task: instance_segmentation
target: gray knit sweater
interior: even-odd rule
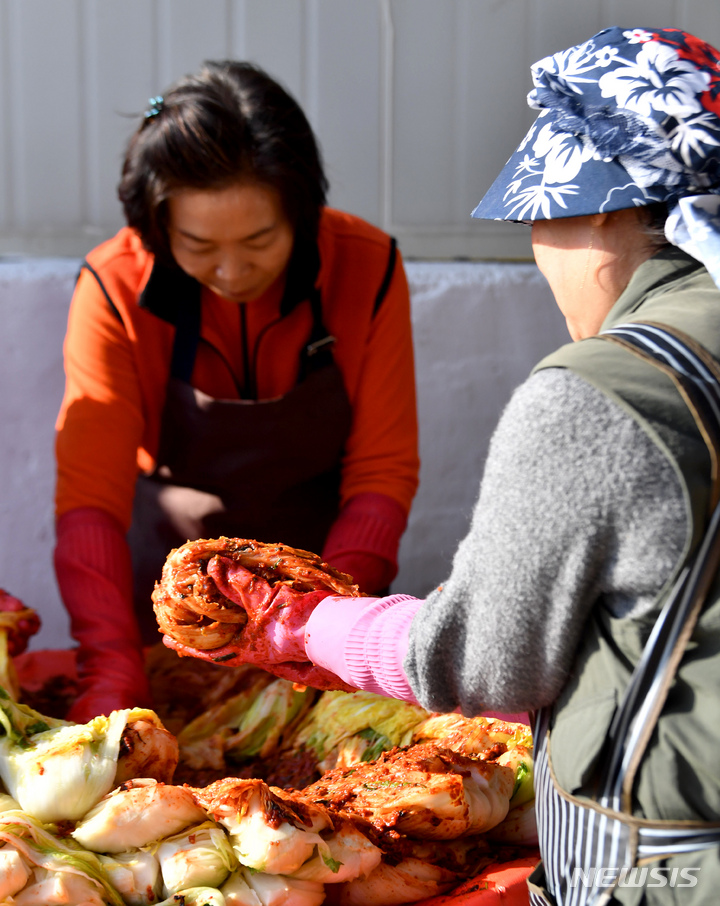
[[[479,495],[469,532],[456,553],[450,578],[428,597],[412,626],[405,670],[422,704],[444,712],[460,707],[468,715],[487,709],[519,711],[551,704],[565,684],[586,619],[598,599],[616,616],[638,615],[649,608],[682,553],[688,522],[679,479],[669,461],[633,418],[594,387],[570,371],[549,368],[533,375],[512,395],[492,439]]]

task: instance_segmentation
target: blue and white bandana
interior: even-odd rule
[[[475,218],[523,221],[579,216],[666,201],[671,213],[665,228],[669,241],[704,263],[720,286],[720,52],[700,39],[677,29],[625,29],[607,28],[585,43],[545,58],[531,67],[534,88],[527,97],[530,106],[541,110],[535,123],[472,214]]]

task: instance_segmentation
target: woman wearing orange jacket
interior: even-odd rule
[[[370,593],[385,588],[396,574],[398,545],[417,484],[418,465],[414,377],[408,289],[400,257],[390,237],[360,219],[325,207],[327,185],[314,136],[301,109],[277,83],[249,63],[210,63],[154,100],[128,146],[119,192],[129,226],[87,255],[73,296],[65,345],[66,389],[57,425],[56,574],[76,641],[83,691],[70,716],[77,720],[148,701],[141,646],[158,638],[149,595],[169,550],[188,539],[224,535],[282,541],[319,552]]]

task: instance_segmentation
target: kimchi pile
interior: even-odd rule
[[[314,906],[321,903],[375,906],[412,903],[448,890],[493,863],[512,860],[536,845],[532,776],[532,742],[528,726],[495,719],[431,713],[418,706],[363,692],[323,692],[298,686],[249,665],[229,667],[187,658],[159,646],[149,652],[146,663],[157,711],[127,708],[79,725],[18,702],[17,684],[0,686],[0,906],[162,904],[166,906]],[[181,617],[190,634],[212,644],[242,630],[242,616],[215,595],[202,567],[214,554],[210,547],[183,563],[184,608],[190,587],[201,608],[188,618],[166,597],[164,613]],[[239,551],[273,581],[323,583],[342,592],[357,590],[313,555],[288,549],[268,565],[268,545]]]

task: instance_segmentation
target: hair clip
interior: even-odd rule
[[[157,116],[163,109],[164,100],[162,96],[156,96],[149,99],[149,108],[144,115],[146,119],[148,119]]]

